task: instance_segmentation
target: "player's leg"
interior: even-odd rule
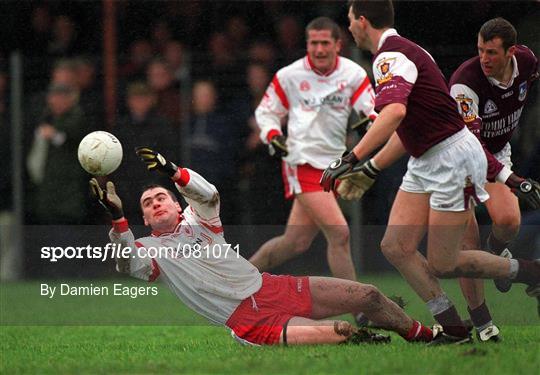
[[[330,269],[334,277],[352,280],[356,280],[356,275],[350,251],[349,228],[338,204],[333,194],[323,191],[300,194],[297,196],[297,200],[303,208],[305,213],[317,224],[322,231],[327,241],[328,245],[327,256]]]
[[[357,343],[378,343],[389,342],[390,338],[382,335],[369,333],[365,330],[360,330],[347,321],[331,320],[314,320],[302,317],[292,317],[282,331],[280,338],[280,343],[288,345],[330,344],[336,344],[348,342]]]
[[[396,267],[409,284],[423,300],[427,301],[443,293],[436,278],[431,275],[427,266],[427,261],[423,255],[418,252],[418,246],[425,234],[429,211],[429,194],[412,193],[399,189],[392,207],[387,228],[381,244],[381,250],[390,263]]]
[[[395,199],[390,216],[387,230],[381,244],[381,249],[386,257],[399,271],[415,291],[424,301],[437,322],[443,326],[445,332],[461,339],[469,335],[453,304],[440,287],[439,280],[431,273],[427,259],[416,250],[425,233],[428,222],[430,207],[430,194],[406,192],[400,189]]]
[[[271,269],[300,254],[308,249],[319,230],[317,226],[299,202],[295,198],[289,217],[285,233],[282,235],[271,239],[262,245],[260,249],[248,260],[253,264],[262,272]]]
[[[459,281],[462,292],[470,309],[474,309],[482,304],[484,300],[484,295],[483,280],[481,279],[460,278]],[[472,219],[470,220],[465,233],[462,244],[462,250],[471,250],[480,248],[480,238],[478,226],[475,216],[473,215]]]
[[[379,291],[375,286],[342,279],[323,277],[309,277],[309,281],[312,303],[311,319],[322,319],[354,311],[361,311],[373,322],[378,326],[398,333],[408,340],[430,341],[432,337],[431,331],[412,319],[395,303]]]
[[[512,255],[508,249],[508,245],[517,235],[519,231],[521,221],[521,217],[518,200],[517,198],[506,185],[499,183],[489,183],[484,187],[490,195],[490,199],[485,203],[493,223],[487,244],[488,251],[511,259]],[[507,279],[498,279],[494,281],[497,289],[502,292],[507,292],[511,287],[511,282]]]
[[[481,250],[467,250],[459,251],[462,245],[464,232],[471,215],[470,210],[458,212],[431,210],[428,238],[428,259],[430,267],[435,276],[442,278],[467,277],[472,278],[510,278],[514,282],[535,285],[540,282],[540,267],[536,262],[519,259],[507,259]]]
[[[491,315],[485,301],[484,292],[484,283],[482,279],[460,278],[459,280],[462,292],[467,302],[469,315],[474,326],[477,332],[477,337],[482,341],[499,341],[499,329],[493,323]],[[462,245],[463,250],[477,249],[480,248],[480,239],[477,221],[473,215],[466,230]]]

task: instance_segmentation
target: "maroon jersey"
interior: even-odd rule
[[[407,106],[407,114],[397,129],[397,133],[408,153],[414,157],[419,157],[433,146],[452,135],[462,130],[465,125],[456,108],[455,102],[449,94],[447,83],[442,73],[429,53],[416,44],[398,35],[395,29],[389,29],[383,33],[378,50],[373,60],[373,70],[376,83],[376,96],[375,105],[377,111],[381,111],[384,106],[391,103],[401,103]]]
[[[524,106],[533,81],[538,77],[538,60],[528,47],[518,45],[515,55],[512,59],[514,69],[512,77],[508,86],[503,85],[494,79],[486,77],[481,68],[479,56],[472,58],[463,63],[452,76],[450,80],[451,95],[458,103],[459,110],[463,118],[473,133],[480,135],[480,139],[488,150],[492,153],[496,153],[502,150],[511,137],[514,130],[517,126]]]

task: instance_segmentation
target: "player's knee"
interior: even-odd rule
[[[363,293],[363,300],[364,304],[368,305],[372,308],[382,303],[383,296],[381,292],[373,285],[368,284],[364,285],[362,289]]]
[[[312,241],[312,239],[311,238],[301,237],[302,236],[295,238],[293,244],[292,249],[295,254],[301,254],[307,251],[311,245]]]
[[[381,250],[387,259],[392,263],[399,263],[408,258],[412,252],[411,249],[408,249],[405,244],[395,240],[391,240],[384,237],[380,244]]]
[[[336,226],[332,226],[329,232],[328,242],[332,245],[331,248],[348,248],[349,243],[350,239],[350,234],[349,229],[347,225],[340,225]]]
[[[521,222],[520,221],[520,216],[514,213],[510,212],[502,212],[494,215],[493,220],[493,225],[501,229],[505,232],[510,236],[514,237],[518,234]]]

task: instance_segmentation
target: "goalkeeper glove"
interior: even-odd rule
[[[534,180],[530,179],[524,179],[512,173],[506,181],[505,184],[511,188],[513,192],[517,195],[519,199],[525,201],[531,208],[536,210],[540,208],[540,183]]]
[[[106,190],[103,190],[100,186],[98,181],[93,177],[89,182],[91,195],[95,199],[111,214],[113,220],[118,220],[124,217],[122,206],[122,202],[116,192],[113,182],[109,181],[106,184]]]
[[[271,138],[268,146],[269,148],[269,153],[271,156],[275,156],[277,158],[282,158],[287,156],[288,155],[288,151],[286,143],[287,138],[283,135],[277,135]]]
[[[148,147],[136,147],[136,153],[145,164],[149,171],[157,171],[167,175],[172,178],[176,174],[178,170],[178,166],[171,162],[165,159],[164,156]]]
[[[324,171],[319,184],[323,187],[324,191],[333,191],[336,179],[352,170],[354,166],[358,161],[356,156],[353,152],[347,153],[347,155],[333,161]]]
[[[374,183],[380,171],[374,164],[373,160],[369,160],[359,166],[354,167],[350,172],[338,177],[342,181],[337,188],[337,192],[343,199],[348,200],[359,199],[364,195],[367,190],[369,190]]]

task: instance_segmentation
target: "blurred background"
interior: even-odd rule
[[[121,167],[109,177],[117,184],[127,217],[141,236],[145,231],[137,204],[142,186],[155,181],[145,170],[132,151],[135,146],[145,145],[157,148],[170,159],[201,173],[221,191],[222,215],[228,241],[241,244],[241,254],[247,258],[265,241],[283,230],[291,203],[284,201],[279,162],[269,157],[266,146],[260,143],[253,113],[276,70],[305,55],[304,27],[316,16],[330,16],[343,27],[343,55],[359,62],[371,75],[371,56],[354,47],[348,29],[346,1],[103,1],[5,1],[0,4],[0,140],[0,275],[2,279],[49,277],[94,277],[114,274],[114,262],[91,262],[79,259],[52,264],[39,259],[40,246],[98,245],[107,243],[108,217],[89,199],[87,185],[89,177],[78,164],[76,152],[80,139],[93,130],[107,130],[118,136],[125,150]],[[476,34],[482,23],[499,15],[513,23],[518,31],[518,41],[540,55],[540,3],[512,1],[396,1],[397,32],[425,47],[435,58],[447,79],[464,60],[476,55]],[[342,204],[351,225],[354,261],[361,273],[391,270],[378,249],[394,196],[406,168],[406,159],[384,172],[362,202]],[[539,84],[534,87],[513,140],[513,160],[517,174],[540,179]],[[308,253],[275,271],[293,273],[328,273],[324,242],[321,237]],[[540,248],[540,214],[524,212],[522,232],[512,252],[529,257]],[[479,207],[480,223],[489,225],[484,211]],[[351,134],[351,147],[359,135]]]

